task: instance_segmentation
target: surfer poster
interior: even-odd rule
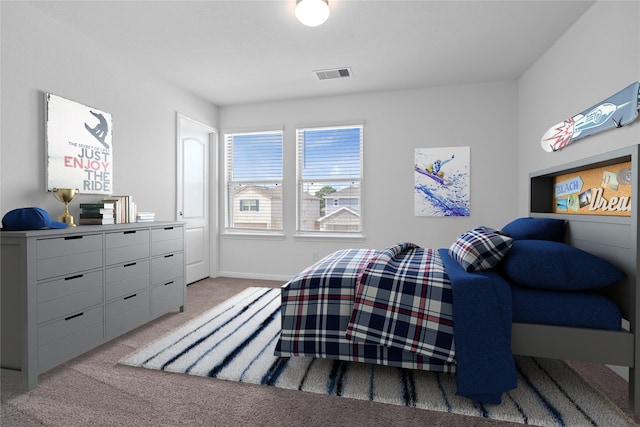
[[[46,93],[46,131],[47,153],[47,190],[50,191],[54,188],[78,188],[81,194],[111,194],[113,186],[112,118],[110,114],[52,94]]]
[[[470,216],[470,147],[443,147],[441,148],[423,148],[415,149],[414,170],[414,203],[416,216]]]

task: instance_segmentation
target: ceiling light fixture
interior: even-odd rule
[[[295,14],[298,20],[303,24],[310,27],[315,27],[324,23],[328,18],[330,14],[330,8],[329,10],[328,0],[297,0],[295,11]]]

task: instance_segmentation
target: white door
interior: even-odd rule
[[[177,118],[178,140],[177,190],[178,196],[178,220],[186,222],[185,239],[185,248],[187,284],[212,276],[212,268],[211,251],[212,245],[210,227],[218,221],[210,222],[210,189],[216,190],[216,185],[210,186],[210,152],[216,153],[217,139],[217,132],[210,127],[178,114]],[[211,199],[216,200],[215,193]]]

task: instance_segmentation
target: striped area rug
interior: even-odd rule
[[[620,409],[589,386],[577,374],[561,361],[526,357],[517,357],[519,380],[518,388],[504,395],[502,405],[482,405],[455,395],[455,377],[450,374],[442,374],[357,363],[308,358],[278,358],[273,355],[280,328],[280,289],[268,288],[247,288],[246,290],[120,361],[124,365],[277,387],[440,411],[541,426],[620,426],[635,425]]]

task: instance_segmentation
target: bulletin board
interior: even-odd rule
[[[631,194],[632,184],[631,161],[558,176],[554,180],[554,213],[618,216],[631,216]]]

